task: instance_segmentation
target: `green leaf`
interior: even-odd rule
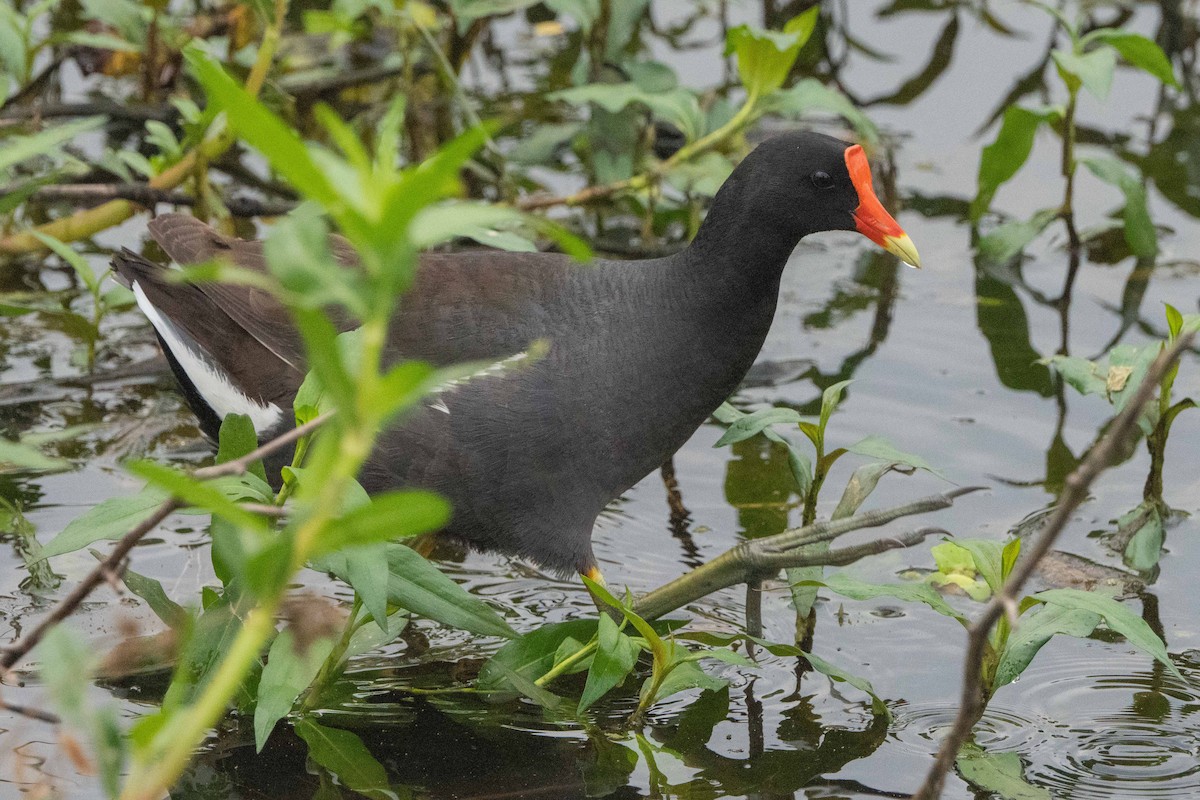
[[[593,619],[576,619],[565,622],[543,625],[520,637],[506,643],[485,664],[480,673],[477,686],[486,691],[498,691],[511,688],[508,675],[515,673],[531,681],[539,678],[552,668],[558,649],[564,641],[571,639],[578,641],[589,641],[597,632],[597,621]]]
[[[311,643],[303,653],[299,652],[291,630],[285,628],[273,641],[258,683],[257,701],[254,712],[254,727],[256,751],[260,752],[278,721],[290,713],[297,698],[310,685],[333,648],[334,640],[330,637],[323,637]]]
[[[1169,59],[1160,47],[1153,41],[1139,34],[1123,30],[1108,28],[1101,28],[1086,35],[1083,39],[1083,44],[1093,40],[1101,41],[1115,49],[1126,62],[1148,73],[1163,83],[1175,87],[1179,86]]]
[[[504,674],[508,684],[521,694],[548,710],[557,710],[562,704],[562,698],[543,688],[534,681],[525,676],[510,669],[504,663],[498,663],[493,668]]]
[[[91,294],[96,297],[99,293],[99,279],[94,270],[74,248],[56,238],[35,230],[30,230],[33,235],[70,266]]]
[[[954,543],[971,554],[974,566],[993,592],[999,592],[1003,586],[1004,578],[1003,556],[1004,546],[992,540],[976,539],[956,539]]]
[[[301,306],[308,311],[333,305],[344,307],[353,316],[360,319],[367,315],[371,292],[363,275],[358,271],[341,267],[334,259],[329,248],[328,226],[321,216],[293,214],[284,218],[272,228],[264,244],[264,253],[271,271],[279,280],[283,287],[292,293],[291,304]]]
[[[873,584],[850,577],[843,573],[835,573],[820,581],[812,581],[815,585],[823,586],[838,594],[858,600],[865,600],[880,597],[889,597],[907,602],[917,602],[925,604],[938,613],[956,619],[966,628],[971,623],[965,616],[954,609],[931,587],[922,583],[900,584]]]
[[[1104,394],[1106,390],[1106,380],[1100,373],[1096,363],[1081,357],[1056,355],[1037,362],[1050,366],[1068,384],[1084,395],[1095,394]]]
[[[900,462],[890,461],[877,461],[860,466],[853,472],[830,519],[836,520],[843,519],[853,515],[874,490],[882,477],[889,472],[899,467],[907,466]]]
[[[312,561],[310,566],[316,570],[333,574],[351,586],[372,618],[381,626],[387,623],[388,616],[387,612],[389,575],[386,544],[378,543],[330,553]]]
[[[1036,611],[1022,615],[1009,637],[1000,658],[991,687],[993,692],[1010,683],[1023,673],[1042,646],[1054,636],[1061,634],[1081,638],[1089,636],[1101,620],[1099,614],[1085,609],[1051,605],[1044,605]]]
[[[589,670],[586,683],[577,708],[578,713],[582,713],[594,703],[623,681],[636,664],[640,649],[634,640],[620,631],[617,625],[607,613],[599,615],[598,648]]]
[[[386,800],[396,800],[397,794],[391,790],[385,769],[370,753],[357,735],[349,731],[322,726],[307,717],[296,722],[295,731],[308,745],[309,755],[316,763],[336,776],[345,787],[369,798],[382,798]]]
[[[371,625],[364,625],[358,628],[352,635],[343,658],[348,659],[375,650],[388,644],[396,639],[407,627],[409,620],[407,611],[400,610],[382,618],[384,622]]]
[[[771,94],[764,102],[767,111],[785,116],[798,117],[807,115],[813,111],[823,111],[835,114],[850,124],[868,151],[877,149],[881,140],[878,129],[868,116],[861,110],[844,94],[835,87],[825,84],[814,78],[804,78],[788,89],[781,89]]]
[[[693,661],[680,661],[673,666],[658,686],[653,702],[660,702],[670,696],[689,689],[698,688],[711,691],[721,690],[728,686],[728,682],[724,680],[708,674]],[[653,679],[648,677],[642,688],[643,698],[652,685]]]
[[[1141,258],[1152,259],[1157,253],[1157,231],[1148,210],[1145,188],[1141,180],[1129,172],[1122,163],[1112,158],[1082,158],[1078,160],[1100,179],[1119,188],[1125,197],[1123,216],[1125,238],[1132,252]]]
[[[931,548],[931,554],[934,558],[938,571],[945,574],[958,573],[974,576],[978,570],[971,552],[954,541],[944,541]]]
[[[333,408],[353,408],[355,385],[347,370],[343,355],[348,348],[342,345],[352,343],[358,331],[351,331],[340,335],[322,311],[292,307],[292,315],[303,338],[311,372],[317,377],[313,388],[322,395],[322,401],[326,393]],[[347,341],[339,342],[340,337],[347,337]]]
[[[5,464],[19,469],[40,471],[61,470],[69,468],[72,464],[66,460],[48,456],[33,447],[20,443],[0,439],[0,464]]]
[[[840,402],[845,388],[851,384],[853,380],[844,380],[827,387],[822,394],[822,401],[819,420],[819,430],[823,441],[825,429],[832,414]]]
[[[72,521],[44,547],[37,557],[42,559],[80,550],[97,541],[118,539],[139,523],[167,499],[167,493],[155,487],[147,487],[133,497],[116,497],[103,501]]]
[[[871,699],[872,709],[875,714],[890,720],[892,715],[884,700],[878,695],[870,682],[843,669],[811,653],[804,652],[803,656],[816,671],[828,677],[834,682],[844,682],[866,693]]]
[[[514,638],[518,635],[490,606],[467,592],[419,554],[404,545],[391,545],[388,549],[388,560],[390,575],[388,590],[390,601],[417,614],[478,635]]]
[[[507,154],[509,160],[520,164],[533,165],[544,165],[550,162],[556,153],[585,128],[583,122],[566,122],[562,123],[540,123],[514,144]]]
[[[667,182],[673,187],[686,194],[713,197],[733,171],[734,165],[727,156],[714,152],[706,152],[695,158],[686,160],[672,165],[665,175]]]
[[[328,208],[337,205],[339,201],[338,193],[317,165],[295,130],[260,103],[227,75],[217,61],[199,46],[190,45],[184,49],[184,55],[193,72],[215,107],[225,112],[231,125],[242,139],[263,154],[274,169],[297,189]]]
[[[1010,221],[997,226],[979,239],[977,249],[982,258],[994,264],[1006,264],[1017,256],[1059,216],[1058,209],[1045,209],[1035,213],[1030,219],[1023,221]]]
[[[1006,581],[1011,574],[1019,556],[1022,545],[1022,540],[1020,536],[1016,536],[1003,546],[1001,557],[1001,575],[1002,581]]]
[[[450,0],[450,6],[458,23],[458,30],[460,34],[465,32],[473,21],[489,16],[501,15],[524,9],[537,4],[541,0]]]
[[[977,194],[970,206],[970,219],[976,222],[987,211],[998,188],[1012,178],[1027,160],[1031,152],[1038,128],[1049,119],[1053,112],[1032,110],[1018,106],[1010,106],[1005,112],[996,139],[982,149],[977,181]]]
[[[376,171],[383,172],[394,170],[400,154],[401,135],[407,108],[407,96],[400,92],[393,98],[375,130],[374,162]]]
[[[1173,340],[1178,337],[1183,327],[1183,315],[1175,307],[1168,303],[1164,303],[1166,319],[1168,324],[1169,334],[1169,338]]]
[[[191,616],[187,610],[169,598],[160,581],[144,576],[127,568],[122,573],[122,580],[133,594],[145,601],[158,618],[172,629],[179,630],[190,620]],[[99,561],[102,557],[101,554],[93,552]]]
[[[257,434],[249,416],[230,413],[222,421],[219,433],[219,441],[216,459],[217,463],[225,463],[243,457],[258,447]],[[257,460],[248,466],[248,471],[263,481],[267,480],[264,467],[261,460]]]
[[[808,490],[812,481],[812,469],[811,460],[791,440],[768,427],[764,427],[761,431],[768,440],[781,444],[787,448],[789,465],[797,484],[799,494],[804,495]],[[725,402],[713,412],[713,417],[720,422],[731,425],[752,415],[747,415]],[[786,409],[764,409],[763,414],[767,411],[786,411]],[[812,423],[800,422],[801,426]]]
[[[413,536],[438,530],[448,522],[450,517],[450,505],[441,497],[433,493],[419,490],[397,490],[375,496],[370,504],[353,509],[329,526],[322,537],[316,542],[312,551],[314,557],[345,548],[363,546]]]
[[[183,472],[149,460],[140,460],[125,464],[128,471],[169,492],[188,505],[205,510],[247,530],[265,530],[268,526],[264,519],[241,508],[213,484],[197,480]],[[254,499],[266,501],[269,497],[260,497]]]
[[[875,695],[869,684],[865,679],[857,677],[834,665],[794,645],[774,642],[740,633],[731,635],[716,634],[709,631],[690,631],[679,634],[678,638],[703,644],[712,647],[722,647],[727,648],[736,641],[754,642],[775,656],[812,659],[814,668],[837,681],[845,681],[870,694]]]
[[[1053,50],[1051,54],[1060,75],[1069,87],[1077,88],[1080,84],[1098,99],[1102,101],[1106,100],[1112,83],[1116,60],[1116,51],[1108,47],[1102,47],[1082,55],[1062,50]]]
[[[752,98],[762,97],[778,89],[782,86],[800,51],[811,35],[818,19],[819,7],[815,6],[789,21],[782,32],[768,31],[746,25],[741,25],[728,30],[725,55],[736,54],[739,77]]]
[[[606,587],[585,576],[580,577],[592,595],[622,613],[629,622],[646,641],[654,660],[655,673],[673,663],[672,655],[674,651],[674,645],[664,641],[654,629],[652,625],[611,594]]]
[[[529,216],[511,208],[483,203],[450,201],[446,203],[423,209],[414,220],[412,241],[414,246],[424,249],[461,237],[470,238],[492,248],[532,252],[537,250],[536,245],[528,239],[517,235],[506,229],[528,222]]]
[[[969,742],[964,744],[956,758],[956,766],[963,779],[980,789],[995,794],[1002,800],[1051,800],[1051,794],[1046,790],[1029,784],[1023,777],[1023,767],[1019,756],[1016,752],[994,753],[986,752],[976,744]]]
[[[876,435],[871,435],[846,448],[850,452],[860,455],[896,464],[901,464],[926,471],[946,481],[944,474],[932,466],[922,458],[913,454],[900,451],[884,438]]]
[[[1064,607],[1086,610],[1101,615],[1109,629],[1123,636],[1132,644],[1150,655],[1165,666],[1171,673],[1182,680],[1182,676],[1169,657],[1164,643],[1143,619],[1112,598],[1091,592],[1075,589],[1052,589],[1035,594],[1035,598],[1047,603]]]
[[[1145,510],[1145,519],[1141,526],[1134,532],[1124,548],[1123,560],[1126,565],[1141,572],[1149,572],[1158,564],[1162,556],[1162,549],[1165,537],[1163,519],[1157,503],[1150,502],[1139,506],[1121,518],[1118,523],[1122,529]]]
[[[720,447],[750,438],[777,423],[797,423],[803,418],[794,409],[786,408],[766,408],[737,418],[713,446]]]
[[[57,152],[61,146],[83,133],[101,128],[107,123],[107,117],[90,117],[54,127],[50,127],[31,135],[6,138],[0,150],[0,173],[13,166],[21,164],[35,157],[49,155]]]
[[[803,453],[789,440],[767,429],[765,433],[768,439],[780,441],[788,448],[788,455],[789,467],[797,484],[797,493],[802,496],[808,492],[812,484],[813,478],[813,472],[811,462],[807,455]]]

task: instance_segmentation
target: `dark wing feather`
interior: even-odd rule
[[[203,354],[222,370],[242,393],[261,404],[274,403],[281,408],[290,408],[292,399],[306,372],[280,358],[234,319],[216,302],[197,285],[166,280],[167,269],[127,250],[114,255],[112,263],[117,274],[128,285],[136,284],[159,313],[173,324],[195,344]]]

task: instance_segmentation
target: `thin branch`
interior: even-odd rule
[[[180,116],[178,110],[171,105],[147,106],[136,106],[120,104],[110,100],[103,100],[94,102],[70,103],[42,103],[25,106],[11,106],[2,108],[3,115],[0,119],[0,126],[13,125],[33,119],[65,118],[74,117],[105,116],[115,120],[135,122],[156,121],[171,122]]]
[[[958,497],[983,487],[963,487],[943,494],[927,497],[899,507],[866,512],[845,519],[818,523],[742,543],[710,561],[637,599],[633,610],[646,619],[658,618],[716,591],[771,575],[783,568],[822,565],[845,565],[868,555],[915,544],[931,534],[946,532],[939,528],[927,528],[839,550],[814,553],[807,548],[813,543],[830,541],[847,533],[869,527],[876,527],[903,517],[947,508]]]
[[[32,194],[31,200],[44,202],[97,203],[113,200],[125,200],[141,206],[152,207],[160,203],[182,206],[195,206],[197,199],[184,192],[155,187],[146,183],[90,184],[66,184],[42,187]],[[288,213],[296,207],[297,203],[289,201],[264,201],[243,197],[235,197],[222,201],[232,215],[238,217],[278,216]]]
[[[49,629],[73,613],[89,594],[108,580],[108,576],[120,572],[120,565],[132,549],[142,538],[182,505],[178,498],[170,497],[159,505],[151,515],[143,520],[120,539],[107,557],[102,561],[26,635],[15,644],[5,648],[0,658],[0,676],[6,673],[40,642]],[[300,426],[290,430],[241,457],[227,462],[200,469],[192,473],[192,477],[201,480],[244,474],[251,464],[291,444],[314,431],[328,420],[334,412],[327,412]]]
[[[31,719],[53,725],[61,724],[61,718],[54,714],[43,710],[27,706],[10,703],[0,698],[0,710],[7,711]]]
[[[356,70],[341,71],[331,74],[313,78],[300,77],[292,79],[283,78],[279,81],[281,88],[297,99],[309,99],[337,92],[348,88],[376,83],[403,75],[403,65],[389,64],[368,67]]]
[[[991,628],[1012,607],[1025,584],[1050,550],[1080,504],[1086,499],[1089,487],[1098,476],[1113,463],[1135,435],[1137,420],[1168,369],[1189,345],[1194,334],[1179,337],[1170,348],[1161,353],[1149,369],[1133,398],[1115,418],[1081,464],[1067,476],[1063,493],[1043,532],[1025,558],[1019,561],[1001,591],[996,594],[968,630],[968,646],[964,659],[962,693],[959,710],[951,730],[943,740],[934,763],[921,787],[913,796],[913,800],[935,800],[941,795],[946,775],[955,762],[960,749],[985,709],[982,669],[983,654]]]

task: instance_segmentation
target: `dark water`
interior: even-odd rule
[[[838,17],[857,41],[894,57],[881,63],[851,51],[838,77],[859,100],[904,95],[867,111],[893,141],[899,220],[921,249],[925,270],[907,271],[854,235],[825,234],[801,244],[786,272],[779,312],[752,379],[735,399],[743,409],[781,403],[815,413],[822,387],[854,378],[828,435],[843,444],[876,432],[936,465],[955,483],[991,486],[930,520],[961,536],[1003,539],[1023,519],[1052,505],[1064,477],[1111,413],[1104,400],[1057,390],[1037,358],[1053,354],[1064,340],[1075,355],[1095,356],[1116,341],[1138,345],[1164,333],[1163,301],[1195,314],[1200,293],[1200,104],[1160,108],[1156,84],[1138,72],[1119,70],[1109,102],[1079,101],[1085,141],[1113,141],[1130,154],[1151,153],[1150,209],[1163,234],[1157,264],[1138,268],[1117,249],[1096,248],[1082,268],[1066,318],[1044,299],[1058,297],[1067,261],[1060,232],[1039,239],[1019,274],[993,275],[976,265],[962,212],[974,189],[981,140],[977,136],[1019,76],[1043,61],[1051,29],[1045,14],[1012,3],[990,4],[1012,33],[999,32],[964,4],[853,2],[839,5]],[[599,705],[594,730],[547,718],[532,704],[489,706],[467,697],[406,692],[457,686],[456,676],[496,645],[426,623],[387,653],[362,659],[352,674],[360,693],[328,718],[358,731],[404,791],[428,798],[657,797],[855,798],[903,796],[917,787],[954,712],[964,636],[957,622],[891,601],[854,602],[822,594],[814,652],[872,681],[896,717],[890,725],[874,719],[861,692],[812,673],[798,677],[794,661],[763,654],[758,670],[719,665],[731,689],[700,699],[690,692],[654,707],[642,740],[605,740],[637,703],[629,694]],[[1160,576],[1130,603],[1162,634],[1186,684],[1113,635],[1051,641],[1017,683],[999,690],[975,735],[979,746],[1022,756],[1028,780],[1058,798],[1200,797],[1200,530],[1199,413],[1188,412],[1174,426],[1167,455],[1165,499],[1185,514],[1170,528]],[[8,435],[84,422],[98,423],[69,453],[79,470],[46,477],[0,475],[4,497],[19,498],[45,542],[85,507],[138,488],[116,465],[130,452],[190,463],[208,457],[188,416],[163,375],[79,385],[78,339],[43,315],[6,320],[0,340],[3,422]],[[684,530],[672,530],[662,480],[653,474],[611,507],[595,534],[596,551],[609,582],[646,591],[745,538],[774,533],[800,520],[784,454],[757,440],[713,450],[721,428],[707,424],[675,459],[683,497],[691,515]],[[281,728],[263,755],[254,756],[250,725],[226,723],[173,798],[307,798],[319,789],[300,742]],[[500,608],[518,628],[591,614],[584,589],[495,556],[447,554],[448,573]],[[93,781],[55,758],[54,733],[40,724],[0,715],[0,795],[49,777],[69,797],[99,797]],[[1149,460],[1141,445],[1132,457],[1102,477],[1060,541],[1063,552],[1115,569],[1121,565],[1095,535],[1139,502]],[[194,517],[176,517],[135,552],[135,565],[184,600],[209,581],[205,532]],[[1027,168],[999,194],[996,208],[1019,217],[1061,201],[1057,140],[1043,133]],[[157,629],[146,608],[102,592],[71,623],[102,650],[126,628]],[[11,550],[0,565],[0,637],[10,638],[60,592],[22,590],[20,559]],[[684,51],[655,49],[692,86],[711,86],[723,78],[716,22],[708,19],[691,36],[714,44]],[[116,368],[155,354],[146,324],[131,312],[109,320],[101,366]],[[933,566],[926,546],[875,557],[848,569],[867,580],[892,581],[907,569]],[[1083,172],[1076,202],[1083,228],[1100,223],[1121,204],[1119,193]],[[694,628],[721,630],[742,616],[744,593],[729,589],[693,606]],[[937,477],[887,477],[870,503],[878,508],[944,489]],[[791,642],[795,623],[782,582],[765,587],[766,637]],[[116,697],[131,719],[153,702],[154,686],[126,685],[92,691],[97,702]],[[74,290],[63,274],[48,269],[4,277],[8,289]],[[1193,355],[1180,371],[1176,396],[1200,396],[1200,370]],[[103,248],[143,242],[142,219],[102,236]],[[1141,3],[1128,26],[1153,36],[1161,22],[1157,4]],[[848,456],[831,475],[821,512],[829,514],[853,466]],[[92,566],[92,556],[74,553],[54,562],[68,583]],[[42,692],[33,685],[4,691],[11,702],[42,703]],[[946,797],[975,798],[976,792],[952,774]],[[498,36],[517,39],[525,22],[501,23]],[[734,19],[759,20],[757,10],[730,10]],[[311,573],[304,581],[334,592]]]

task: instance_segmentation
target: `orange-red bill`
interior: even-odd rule
[[[882,205],[873,190],[871,169],[865,153],[860,145],[853,145],[845,150],[845,160],[852,183],[858,193],[859,205],[854,213],[856,229],[865,236],[912,267],[920,268],[920,257],[911,239]]]

